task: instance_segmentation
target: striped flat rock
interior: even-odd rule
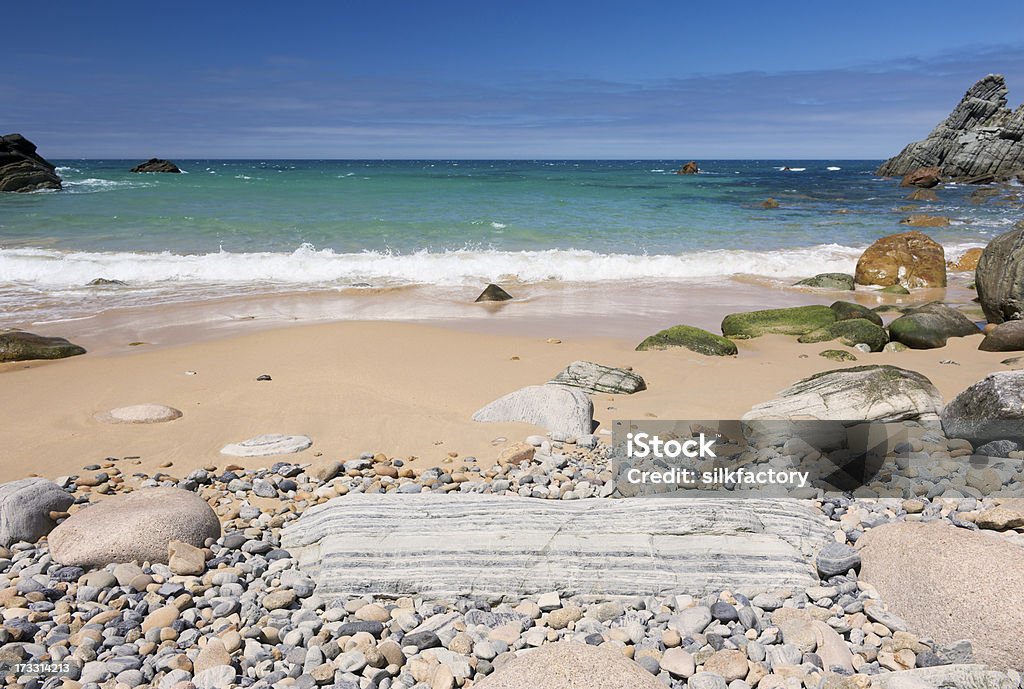
[[[659,498],[552,501],[504,496],[357,494],[335,499],[311,509],[283,532],[283,546],[297,558],[301,569],[316,581],[320,595],[435,596],[481,596],[511,599],[556,590],[564,594],[603,599],[674,592],[698,595],[726,588],[746,592],[801,588],[818,582],[812,558],[830,539],[830,530],[822,515],[795,501]]]
[[[221,449],[221,454],[244,457],[268,456],[294,453],[303,451],[312,445],[312,441],[309,437],[300,435],[265,434],[237,443],[228,444]]]

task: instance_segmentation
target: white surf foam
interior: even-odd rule
[[[841,167],[835,166],[829,166],[825,168],[827,169],[825,170],[832,171],[838,171],[842,169]]]

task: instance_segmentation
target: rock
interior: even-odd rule
[[[993,329],[986,333],[984,340],[979,344],[979,350],[999,352],[1010,351],[1024,351],[1024,320],[1011,320],[998,324]]]
[[[350,494],[311,508],[282,531],[282,546],[298,559],[299,567],[316,581],[318,594],[327,599],[335,595],[421,596],[426,597],[468,596],[521,598],[558,590],[609,600],[656,591],[680,590],[699,595],[724,588],[786,589],[818,582],[809,558],[830,539],[830,530],[821,515],[798,503],[754,499],[646,498],[640,501],[597,498],[576,501],[523,499],[467,494],[426,494],[407,495],[385,494]],[[705,556],[711,547],[717,555],[712,561]]]
[[[842,637],[825,622],[817,620],[812,623],[816,637],[815,652],[819,657],[825,670],[845,674],[853,673],[853,654]]]
[[[270,611],[282,609],[286,609],[294,603],[297,599],[295,592],[289,589],[281,589],[270,593],[265,596],[262,602],[263,607]]]
[[[0,546],[7,547],[19,541],[34,542],[51,532],[56,524],[50,516],[51,512],[65,512],[74,502],[73,496],[61,488],[58,484],[43,478],[32,477],[0,484]]]
[[[853,361],[857,361],[857,357],[849,351],[830,349],[819,352],[819,356],[834,361],[840,362]]]
[[[106,413],[97,415],[97,419],[106,423],[125,424],[142,424],[161,423],[176,420],[182,416],[182,412],[174,408],[158,404],[150,403],[117,408],[113,409]]]
[[[547,626],[557,630],[566,628],[571,624],[582,618],[583,614],[582,609],[576,606],[570,606],[551,611],[548,615]]]
[[[763,209],[776,209],[780,207],[780,205],[778,201],[772,198],[768,198],[759,205]]]
[[[901,186],[906,187],[917,187],[923,189],[930,189],[938,185],[941,180],[941,170],[937,167],[920,167],[905,174],[901,182]]]
[[[510,294],[498,285],[492,283],[487,285],[474,302],[498,302],[512,300],[513,298]]]
[[[815,343],[840,339],[842,344],[852,347],[860,343],[868,344],[870,351],[876,352],[881,351],[889,339],[884,329],[870,320],[866,319],[851,319],[837,321],[827,326],[798,337],[798,342],[805,343]]]
[[[910,291],[905,287],[901,285],[890,285],[879,290],[879,293],[889,294],[904,295],[909,295]]]
[[[145,162],[133,167],[130,171],[134,173],[180,173],[181,171],[175,164],[167,160],[155,158],[151,158]]]
[[[883,347],[883,352],[891,352],[896,353],[906,351],[909,349],[907,346],[899,342],[893,342],[891,341]]]
[[[948,437],[968,439],[975,445],[998,440],[1020,440],[1024,430],[1024,370],[994,372],[960,393],[942,410],[942,428]]]
[[[1006,321],[1024,319],[1024,226],[1003,234],[992,240],[985,248],[979,260],[975,275],[976,287],[979,301],[988,322],[997,324]]]
[[[221,454],[243,457],[265,456],[298,453],[312,446],[312,441],[308,436],[299,435],[265,434],[236,443],[228,444],[220,450]]]
[[[748,339],[768,334],[801,335],[829,326],[836,321],[835,312],[830,308],[819,305],[806,306],[748,312],[727,315],[722,322],[722,332],[727,337],[735,339]]]
[[[473,420],[480,422],[523,422],[541,426],[553,433],[571,437],[580,437],[593,431],[593,405],[589,396],[581,390],[561,385],[546,384],[526,387],[508,394],[486,405],[473,414]]]
[[[980,528],[1002,531],[1024,527],[1024,507],[1019,502],[1015,505],[1010,507],[1002,505],[984,510],[977,515],[974,523]]]
[[[686,685],[687,689],[727,689],[727,683],[724,678],[715,673],[702,671],[690,677]]]
[[[878,689],[1018,689],[1019,684],[1006,675],[980,664],[956,664],[881,673],[873,676],[872,687]]]
[[[733,342],[726,338],[692,326],[684,325],[677,325],[648,337],[636,347],[636,351],[661,350],[677,347],[681,347],[708,356],[736,356],[737,348]]]
[[[677,175],[685,175],[698,174],[699,168],[695,161],[689,161],[680,167],[676,172]]]
[[[59,337],[47,337],[19,331],[0,332],[0,363],[6,362],[30,360],[59,359],[87,353],[85,349]]]
[[[924,214],[913,214],[901,220],[899,224],[907,225],[913,227],[948,227],[950,224],[950,218],[943,216],[935,216]]]
[[[975,247],[967,250],[954,260],[947,261],[947,269],[957,272],[968,272],[976,269],[983,251],[981,247]]]
[[[52,556],[58,563],[89,568],[100,568],[115,562],[145,561],[167,563],[170,541],[177,540],[198,547],[203,547],[207,539],[217,539],[222,531],[216,514],[207,502],[193,492],[175,488],[158,487],[140,489],[110,498],[75,513],[51,532],[48,539]]]
[[[603,646],[598,647],[566,641],[546,645],[516,657],[491,675],[474,684],[474,689],[592,689],[664,689],[664,685],[638,664],[626,658],[617,650]]]
[[[909,144],[898,155],[884,163],[878,170],[878,175],[889,176],[905,175],[922,167],[937,167],[943,179],[960,182],[986,182],[997,179],[1009,178],[1024,169],[1024,109],[1020,108],[1012,112],[1006,107],[1007,86],[1002,75],[988,75],[972,86],[949,116],[934,129],[925,140]]]
[[[55,166],[40,156],[36,151],[36,145],[17,133],[0,136],[0,192],[27,192],[47,189],[58,190],[62,188],[61,179],[56,172]]]
[[[87,283],[87,286],[127,286],[127,283],[123,281],[115,279],[99,278],[95,278]]]
[[[205,569],[205,555],[202,549],[178,540],[172,540],[168,545],[168,565],[173,573],[179,575],[194,576],[202,574]]]
[[[687,678],[696,672],[695,661],[693,655],[682,648],[671,648],[665,651],[660,662],[662,668],[675,678]]]
[[[166,605],[155,609],[144,618],[141,627],[144,634],[155,629],[157,630],[169,627],[179,618],[179,611],[177,607],[173,605]]]
[[[233,686],[237,676],[235,669],[229,665],[222,665],[209,668],[198,674],[192,679],[192,683],[196,689],[223,689],[227,687]]]
[[[853,290],[855,286],[853,276],[843,273],[823,273],[810,278],[807,278],[795,283],[795,286],[804,286],[835,290]]]
[[[746,654],[742,651],[736,650],[721,650],[716,652],[704,662],[702,671],[717,674],[728,682],[746,677],[748,670]]]
[[[857,284],[887,286],[900,285],[907,288],[928,287],[945,287],[947,283],[944,248],[922,232],[912,231],[881,238],[866,249],[859,259],[856,267],[855,278]]]
[[[610,367],[586,361],[575,361],[549,382],[581,389],[592,394],[598,393],[617,394],[632,394],[646,389],[646,384],[643,378],[629,370]]]
[[[838,543],[830,543],[817,554],[816,561],[817,572],[824,578],[828,578],[846,573],[851,569],[856,570],[860,568],[861,558],[858,552],[853,547]]]
[[[930,189],[916,189],[905,198],[910,201],[933,202],[939,201],[938,196],[934,190]]]
[[[824,372],[809,377],[780,392],[775,399],[755,406],[742,419],[769,419],[808,418],[830,420],[894,422],[908,420],[936,420],[943,404],[942,396],[928,378],[916,372],[889,365],[869,365]]]
[[[863,305],[844,301],[836,301],[828,307],[835,313],[837,320],[841,321],[845,320],[864,319],[868,320],[880,327],[884,325],[880,316],[873,310]]]
[[[218,638],[211,638],[201,650],[195,659],[194,664],[194,673],[197,675],[211,668],[219,666],[228,666],[232,665],[232,660],[231,656],[222,640]]]
[[[897,522],[869,529],[858,541],[862,558],[860,579],[874,586],[893,612],[905,621],[918,635],[931,637],[941,644],[951,644],[961,639],[971,639],[978,660],[1003,668],[1024,669],[1024,635],[1019,634],[1024,625],[1024,549],[994,534],[956,528],[942,522],[923,523]]]
[[[949,337],[961,337],[980,334],[978,327],[960,311],[940,303],[930,303],[913,310],[890,323],[889,330],[890,338],[914,349],[930,349],[944,347]]]

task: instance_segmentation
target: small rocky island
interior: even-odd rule
[[[142,163],[129,170],[134,173],[179,173],[182,171],[172,162],[164,159],[152,158]]]
[[[56,174],[55,166],[38,154],[35,145],[20,134],[14,133],[0,137],[0,191],[26,192],[50,189],[57,190],[61,189],[61,178]]]

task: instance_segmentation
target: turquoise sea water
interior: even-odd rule
[[[65,191],[0,195],[0,307],[11,313],[42,297],[65,304],[65,312],[93,308],[83,285],[97,276],[129,283],[116,297],[119,304],[148,303],[208,295],[348,287],[355,283],[383,286],[410,284],[476,284],[493,280],[587,282],[626,280],[716,280],[751,274],[784,281],[828,270],[851,270],[861,249],[880,236],[900,231],[908,190],[873,175],[879,161],[702,161],[699,176],[673,175],[682,161],[187,161],[177,161],[186,175],[128,173],[135,161],[58,161]],[[952,253],[982,244],[1020,220],[1020,211],[1006,206],[970,203],[968,187],[946,187],[938,203],[920,204],[922,211],[955,218],[953,226],[926,230]],[[769,196],[781,202],[779,209],[763,210],[759,204]]]

